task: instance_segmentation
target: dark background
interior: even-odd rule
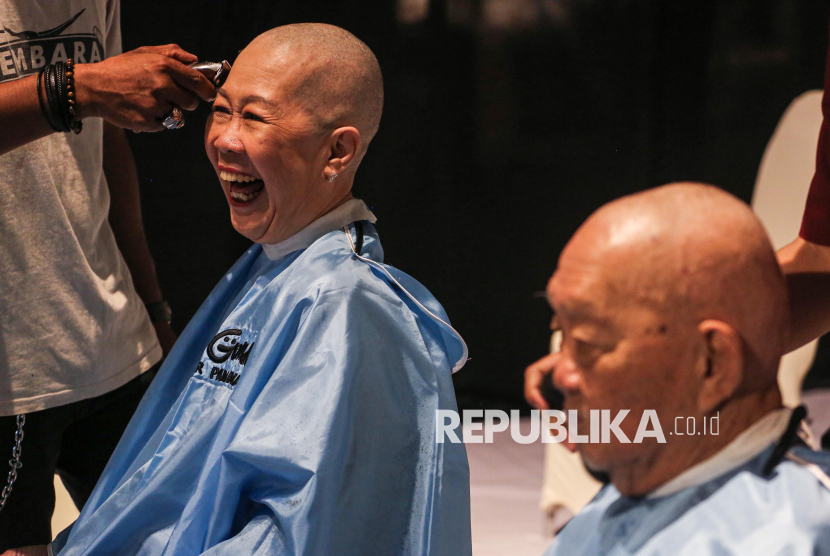
[[[230,59],[259,33],[278,25],[308,21],[338,24],[362,38],[377,54],[385,77],[386,105],[380,130],[358,174],[355,193],[374,209],[388,262],[417,278],[435,294],[470,347],[471,361],[454,378],[461,407],[523,407],[523,368],[547,351],[549,310],[536,293],[543,290],[567,239],[593,210],[615,197],[675,180],[699,180],[719,185],[749,202],[762,152],[786,106],[801,92],[822,86],[830,2],[813,0],[696,1],[546,0],[363,0],[349,2],[240,0],[122,0],[123,49],[174,42],[205,60]],[[226,270],[250,243],[232,229],[224,196],[201,146],[206,107],[187,116],[187,126],[179,131],[131,136],[142,184],[145,221],[162,286],[175,311],[174,326],[181,330]],[[827,348],[820,350],[816,371],[829,366]],[[813,372],[808,383],[821,383],[822,372]]]

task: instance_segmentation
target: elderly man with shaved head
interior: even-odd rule
[[[545,556],[647,555],[651,556],[762,555],[830,555],[830,480],[825,474],[830,458],[803,445],[798,434],[803,411],[783,408],[776,378],[778,363],[786,344],[788,313],[785,283],[768,238],[758,220],[742,202],[714,187],[696,184],[674,184],[616,200],[592,214],[567,245],[547,289],[555,313],[554,326],[563,332],[562,349],[537,364],[553,372],[555,385],[565,396],[565,409],[576,410],[578,432],[597,427],[601,433],[580,439],[571,436],[587,468],[610,483],[558,535]]]
[[[276,28],[256,38],[238,57],[212,108],[205,135],[205,148],[226,195],[233,227],[255,243],[221,280],[182,335],[152,385],[79,519],[53,543],[54,552],[63,556],[117,555],[168,556],[209,555],[470,556],[469,467],[463,445],[435,442],[435,411],[457,409],[450,375],[465,363],[468,351],[438,302],[416,280],[385,264],[372,213],[351,193],[356,172],[379,125],[383,100],[381,71],[371,50],[350,33],[330,25],[303,24]]]

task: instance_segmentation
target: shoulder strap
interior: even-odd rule
[[[793,444],[800,440],[798,434],[801,424],[807,413],[805,405],[801,405],[794,409],[791,415],[790,420],[785,431],[781,437],[777,442],[763,469],[763,475],[767,476],[771,474],[775,468],[783,459]]]
[[[466,343],[458,332],[447,322],[431,311],[419,300],[402,285],[401,282],[394,277],[385,266],[374,261],[359,254],[348,227],[344,227],[343,231],[346,235],[352,251],[356,258],[379,270],[407,296],[418,307],[430,318],[450,331],[451,334],[460,342],[463,352],[460,357],[453,365],[452,372],[454,373],[461,369],[468,360],[468,349]]]

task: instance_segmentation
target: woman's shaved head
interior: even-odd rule
[[[259,36],[238,55],[224,85],[219,88],[206,126],[205,147],[227,199],[234,228],[252,241],[269,244],[280,243],[350,199],[356,173],[379,124],[383,102],[383,83],[378,61],[368,47],[349,32],[335,26],[319,24],[298,24],[275,28]]]
[[[260,35],[249,44],[240,56],[247,53],[261,56],[260,64],[278,71],[286,64],[300,64],[303,71],[292,84],[294,99],[316,118],[322,130],[345,126],[354,126],[361,133],[363,153],[378,130],[384,99],[382,74],[377,59],[368,46],[348,31],[332,25],[315,23],[304,23],[283,26],[272,29]]]

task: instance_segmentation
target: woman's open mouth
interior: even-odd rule
[[[220,170],[219,177],[223,180],[229,183],[229,201],[232,205],[243,206],[253,202],[261,193],[264,188],[264,181],[251,175],[243,174]]]

